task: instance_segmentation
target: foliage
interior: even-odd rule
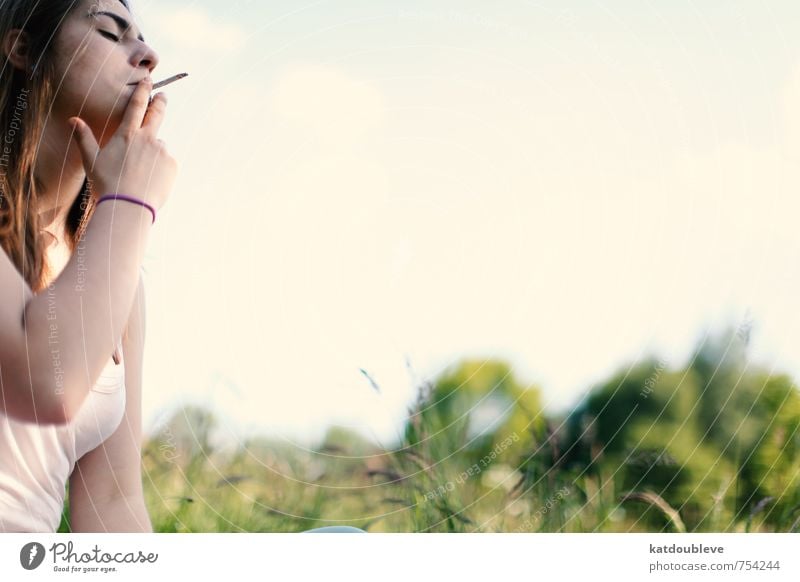
[[[530,532],[727,531],[797,531],[800,515],[800,393],[787,375],[771,375],[747,362],[746,338],[729,331],[716,339],[701,341],[684,368],[670,369],[655,356],[627,366],[590,391],[567,415],[544,415],[539,388],[518,382],[508,362],[467,360],[447,371],[433,383],[420,385],[400,441],[383,447],[346,428],[332,426],[319,443],[309,446],[256,436],[227,449],[217,438],[213,412],[194,407],[181,410],[143,445],[145,499],[157,532],[301,531],[324,525],[353,525],[371,531],[465,532],[474,531]],[[68,531],[68,505],[59,531]]]

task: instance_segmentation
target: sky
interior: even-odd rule
[[[344,425],[384,444],[397,436],[419,380],[432,380],[465,358],[498,358],[509,362],[519,383],[539,386],[547,411],[564,411],[610,374],[652,354],[674,367],[683,366],[696,345],[730,325],[751,325],[751,362],[800,378],[799,274],[800,92],[800,4],[790,1],[437,1],[231,1],[133,0],[135,19],[161,57],[155,80],[186,71],[189,77],[164,89],[170,100],[161,135],[180,165],[176,185],[153,230],[144,262],[147,312],[143,407],[146,433],[158,430],[180,404],[211,407],[220,419],[220,438],[270,433],[297,442],[318,439],[330,423]],[[361,368],[381,387],[373,389]]]

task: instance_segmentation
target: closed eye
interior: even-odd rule
[[[101,30],[98,32],[104,36],[116,42],[120,42],[120,38],[115,35],[111,33],[106,31]]]

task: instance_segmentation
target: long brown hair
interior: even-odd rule
[[[50,273],[45,254],[46,244],[38,216],[41,185],[34,176],[36,153],[52,103],[58,81],[54,66],[54,50],[53,41],[59,33],[62,22],[73,11],[83,5],[86,0],[0,0],[0,39],[4,39],[11,29],[19,29],[27,34],[31,70],[25,71],[14,67],[6,57],[0,72],[0,194],[0,244],[33,291],[40,291]],[[65,227],[67,243],[71,252],[77,247],[95,205],[86,179],[79,194],[70,208]],[[128,9],[128,0],[119,0]]]

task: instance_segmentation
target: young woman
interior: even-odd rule
[[[152,531],[143,498],[140,449],[142,356],[145,331],[144,291],[140,274],[142,258],[155,217],[173,187],[178,167],[157,135],[167,108],[163,92],[150,99],[153,72],[159,61],[135,25],[126,0],[3,0],[0,6],[0,186],[0,376],[0,532],[54,532],[58,528],[69,482],[70,523],[72,531]]]

